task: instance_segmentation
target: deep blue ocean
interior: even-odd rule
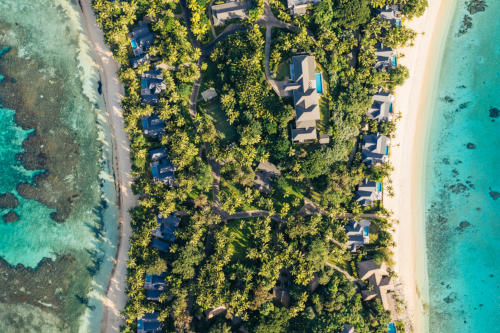
[[[424,193],[429,290],[429,332],[437,333],[470,332],[500,332],[500,213],[500,98],[500,0],[486,0],[486,10],[471,15],[463,0],[458,4],[447,39],[432,110],[424,110],[432,113],[427,148]],[[461,33],[465,14],[471,17],[472,26]]]

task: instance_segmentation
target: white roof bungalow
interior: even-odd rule
[[[251,6],[251,1],[230,1],[223,4],[215,5],[211,6],[213,17],[213,21],[215,26],[223,25],[226,20],[235,19],[243,19],[247,18],[247,12]]]
[[[389,149],[390,139],[384,135],[378,134],[373,134],[365,135],[362,140],[362,159],[365,164],[370,167],[371,166],[386,163],[388,160]]]
[[[391,121],[393,117],[393,108],[394,96],[388,92],[385,92],[381,90],[373,96],[373,103],[371,107],[367,113],[369,119],[380,121]]]
[[[290,14],[293,15],[302,15],[306,14],[307,8],[308,5],[320,2],[322,0],[287,0],[288,9],[290,10]]]
[[[372,206],[374,202],[382,200],[382,182],[372,182],[365,179],[362,184],[360,184],[356,193],[356,201],[360,203],[361,205],[366,206]]]

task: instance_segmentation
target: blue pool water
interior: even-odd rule
[[[147,87],[147,81],[145,80],[141,80],[141,87],[142,89],[146,89]]]
[[[389,107],[389,113],[392,113],[393,111],[393,104],[391,103]]]
[[[369,227],[367,226],[366,225],[363,229],[363,236],[369,236]]]
[[[447,37],[433,106],[426,160],[424,195],[428,277],[429,285],[429,332],[438,333],[500,332],[498,321],[500,317],[500,199],[500,119],[496,110],[500,108],[500,37],[500,1],[487,1],[486,11],[472,15],[472,28],[463,35],[458,35],[464,15],[468,13],[463,2],[459,3]]]
[[[316,73],[316,85],[317,93],[321,94],[323,93],[322,80],[322,74],[320,73]]]
[[[131,45],[133,49],[136,49],[137,47],[136,41],[133,39],[131,41]]]
[[[385,155],[388,155],[389,153],[389,146],[385,146]]]
[[[394,323],[392,322],[388,324],[388,333],[396,333],[396,328]]]
[[[377,188],[377,191],[380,192],[382,191],[382,183],[381,182],[377,182],[376,184]]]
[[[392,57],[392,66],[395,67],[397,66],[397,57]]]

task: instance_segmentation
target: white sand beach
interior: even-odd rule
[[[131,231],[129,210],[137,205],[137,199],[133,194],[131,188],[132,183],[129,139],[124,129],[124,122],[120,102],[124,94],[124,89],[118,78],[117,73],[119,66],[112,57],[112,53],[105,43],[102,31],[97,26],[95,17],[89,0],[81,0],[82,16],[85,27],[94,52],[95,58],[99,66],[103,94],[109,119],[109,124],[112,131],[113,145],[113,164],[115,175],[115,182],[117,187],[119,211],[119,235],[118,248],[104,303],[104,311],[101,332],[119,332],[121,326],[124,322],[120,315],[127,301],[127,296],[125,292],[129,242]]]
[[[394,168],[391,179],[395,195],[391,198],[386,190],[384,197],[384,206],[393,213],[393,218],[400,223],[395,226],[394,239],[396,243],[394,259],[396,263],[395,268],[401,284],[401,290],[406,301],[408,318],[411,324],[413,332],[427,332],[427,322],[425,314],[425,305],[427,301],[427,277],[425,259],[425,229],[423,215],[421,184],[423,180],[422,158],[425,150],[423,143],[426,135],[429,115],[427,108],[431,93],[439,72],[439,65],[449,24],[453,13],[453,0],[429,0],[429,7],[423,17],[404,23],[419,34],[412,46],[397,51],[404,56],[398,58],[398,62],[409,69],[410,77],[404,84],[396,89],[395,100],[395,110],[403,116],[398,123],[395,137],[392,141],[390,160]]]

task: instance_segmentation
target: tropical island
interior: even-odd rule
[[[394,89],[408,77],[408,70],[398,62],[398,49],[410,44],[417,34],[404,25],[405,20],[424,14],[426,0],[377,1],[373,0],[267,1],[226,2],[145,0],[132,2],[96,0],[92,4],[107,42],[120,66],[119,77],[126,90],[121,103],[130,145],[133,187],[140,204],[131,211],[131,232],[127,278],[128,301],[124,311],[124,332],[194,331],[199,332],[386,332],[410,328],[405,316],[405,304],[394,286],[392,239],[393,220],[381,201],[384,194],[392,194],[389,159],[391,139],[400,113],[394,102]]]

